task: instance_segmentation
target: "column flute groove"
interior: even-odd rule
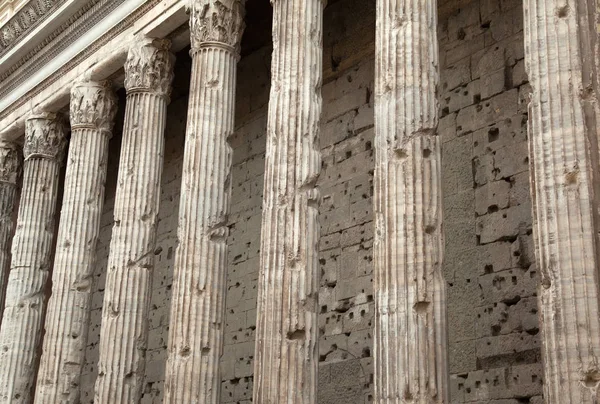
[[[532,91],[529,107],[529,134],[530,170],[537,265],[541,275],[541,283],[538,289],[544,370],[544,398],[549,403],[574,404],[591,404],[597,402],[600,382],[600,329],[599,228],[598,208],[600,191],[598,152],[598,62],[597,5],[592,1],[525,0],[524,5],[525,60]]]
[[[190,3],[190,16],[192,68],[178,229],[179,244],[175,255],[174,276],[164,403],[189,403],[218,404],[220,400],[220,360],[223,348],[224,315],[226,290],[228,215],[230,210],[232,151],[228,141],[234,130],[236,70],[240,41],[244,27],[243,21],[245,0],[195,0]]]
[[[20,152],[18,146],[11,142],[1,140],[0,143],[0,324],[1,324],[4,305],[6,285],[8,278],[10,266],[10,251],[15,224],[13,219],[15,206],[17,199],[18,182],[22,169]]]
[[[273,37],[272,80],[268,118],[259,279],[253,401],[257,403],[268,404],[290,403],[315,404],[317,397],[318,344],[318,300],[319,278],[318,251],[319,233],[318,210],[320,199],[317,182],[321,166],[319,137],[322,102],[321,92],[322,78],[322,32],[324,0],[273,0]]]
[[[437,133],[438,117],[437,86],[438,82],[437,3],[433,0],[377,0],[376,45],[375,142],[374,212],[375,216],[374,253],[374,286],[376,309],[374,344],[375,388],[374,403],[448,403],[447,327],[445,285],[442,271],[443,243],[441,180],[441,142]]]
[[[138,403],[142,396],[148,333],[148,319],[159,203],[164,151],[164,135],[167,107],[173,75],[174,56],[169,52],[170,44],[167,40],[142,39],[130,49],[125,68],[125,87],[127,91],[126,109],[114,211],[114,222],[109,254],[100,339],[100,353],[95,391],[95,402],[100,404]]]
[[[72,131],[68,155],[61,215],[59,226],[52,279],[53,285],[46,316],[46,331],[38,375],[35,402],[52,404],[62,402],[75,403],[80,402],[81,375],[85,359],[90,312],[92,279],[104,200],[104,189],[107,169],[108,147],[117,107],[117,100],[108,82],[83,82],[75,85],[71,90],[70,117]]]
[[[0,331],[0,402],[13,404],[22,403],[30,403],[37,371],[38,353],[41,341],[45,299],[45,291],[51,267],[58,185],[61,165],[66,145],[64,123],[56,114],[44,113],[28,118],[26,124],[23,184],[15,235],[13,240],[11,266],[7,288],[4,316]]]

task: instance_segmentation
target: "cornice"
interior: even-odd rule
[[[19,86],[24,79],[30,76],[45,65],[50,60],[68,47],[71,43],[82,35],[117,7],[126,0],[90,0],[79,11],[66,21],[49,35],[39,44],[0,75],[0,98],[5,96]]]
[[[147,0],[107,31],[100,37],[92,42],[83,50],[26,93],[0,112],[0,121],[8,116],[16,110],[23,107],[28,101],[42,93],[66,74],[71,71],[112,40],[133,26],[135,22],[139,20],[163,0]],[[6,85],[13,89],[18,87],[21,82],[54,58],[59,53],[82,35],[113,10],[128,0],[101,0],[98,4],[80,17],[76,24],[72,24],[63,34],[57,37],[35,57],[35,63],[29,60],[28,68],[24,67],[8,78]],[[5,83],[0,79],[0,93],[5,95],[10,92],[4,90]]]
[[[10,47],[14,46],[21,40],[32,30],[40,24],[50,16],[68,0],[31,0],[15,13],[15,15],[7,21],[5,25],[0,26],[0,57],[4,55]]]

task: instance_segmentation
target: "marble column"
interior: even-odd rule
[[[597,11],[596,1],[525,0],[524,15],[526,68],[532,88],[529,110],[529,128],[530,169],[537,265],[541,276],[541,283],[538,289],[544,370],[544,398],[548,403],[573,404],[597,404],[600,381],[600,312],[599,237],[600,173],[598,161],[598,121],[599,117],[597,60],[598,56]]]
[[[374,337],[374,403],[448,403],[447,324],[444,280],[442,271],[443,251],[441,160],[440,139],[437,132],[438,120],[437,86],[438,82],[437,2],[433,0],[377,0],[376,44],[375,141],[374,211],[375,219],[374,254],[374,290],[376,309]]]
[[[21,160],[19,148],[16,144],[8,141],[0,140],[0,325],[2,318],[6,286],[8,279],[10,264],[10,251],[14,229],[14,211],[17,200],[17,184],[21,170]]]
[[[323,0],[274,0],[272,78],[268,118],[260,261],[254,377],[254,402],[265,404],[293,403],[316,404],[318,357],[318,306],[319,272],[318,255],[319,233],[318,209],[320,198],[316,184],[321,168],[319,138],[322,103],[321,91],[322,77],[322,48]]]
[[[7,287],[4,316],[0,331],[0,402],[14,404],[31,402],[37,370],[44,315],[45,301],[53,254],[54,232],[59,178],[66,145],[65,134],[66,128],[63,122],[55,113],[44,113],[27,118],[24,151],[24,170],[22,190],[15,235],[13,239],[11,266]]]
[[[228,217],[230,209],[232,152],[228,139],[234,130],[236,67],[244,24],[243,20],[245,0],[195,0],[190,3],[190,17],[192,69],[180,204],[178,235],[179,243],[175,258],[164,403],[190,403],[219,404],[221,380],[219,366],[223,345],[226,288]]]
[[[52,404],[61,402],[76,403],[80,402],[81,372],[84,364],[90,313],[92,277],[94,269],[104,197],[104,188],[107,168],[108,148],[117,107],[117,100],[108,82],[80,82],[71,89],[70,120],[72,133],[68,155],[61,215],[58,229],[57,242],[52,278],[52,293],[48,304],[43,351],[38,374],[35,402]]]
[[[167,107],[173,75],[174,56],[169,52],[170,44],[167,40],[140,39],[130,50],[125,66],[126,109],[114,211],[114,223],[109,255],[102,318],[98,375],[95,388],[95,403],[101,404],[139,403],[142,394],[148,334],[148,320],[156,234],[164,153],[164,135]]]

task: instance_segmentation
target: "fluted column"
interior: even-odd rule
[[[321,169],[321,156],[319,150],[319,138],[322,103],[321,91],[322,77],[322,48],[323,0],[274,0],[272,78],[268,117],[267,139],[257,315],[256,346],[254,370],[254,402],[264,404],[295,403],[316,404],[318,357],[318,300],[319,278],[318,252],[319,234],[318,209],[320,198],[316,184]]]
[[[103,205],[109,143],[117,107],[117,100],[108,82],[83,82],[75,85],[71,90],[70,119],[72,131],[67,163],[62,206],[52,278],[52,294],[48,304],[45,325],[46,330],[36,389],[35,402],[52,404],[61,402],[76,403],[80,401],[80,378],[85,359],[90,312],[91,288]]]
[[[55,114],[46,113],[33,116],[26,121],[26,129],[24,151],[24,170],[22,190],[15,235],[13,239],[11,266],[7,288],[4,315],[0,331],[0,402],[14,404],[31,402],[37,368],[39,349],[41,340],[45,300],[45,293],[52,263],[52,250],[54,239],[54,228],[60,170],[66,144],[64,123]]]
[[[436,0],[377,0],[375,120],[375,152],[374,205],[375,225],[374,248],[374,289],[376,308],[374,343],[375,388],[374,403],[448,403],[448,384],[445,285],[442,271],[443,249],[441,181],[441,142],[437,132],[438,122],[438,102],[436,98],[438,82],[437,4]]]
[[[125,68],[125,87],[127,91],[126,109],[114,211],[114,220],[105,287],[100,340],[100,353],[95,394],[95,403],[100,404],[139,403],[142,394],[148,333],[148,319],[157,222],[164,151],[164,135],[168,99],[173,75],[174,56],[169,52],[170,44],[167,40],[142,39],[130,49]]]
[[[0,324],[2,319],[6,286],[10,265],[10,251],[14,226],[13,216],[17,195],[17,182],[20,175],[21,167],[21,161],[20,152],[18,146],[11,142],[0,140]]]
[[[228,217],[230,207],[232,151],[227,139],[234,132],[236,65],[243,28],[244,0],[195,0],[190,3],[190,24],[192,47],[192,68],[179,217],[178,236],[179,243],[175,258],[164,403],[186,403],[219,404],[221,380],[219,366],[223,345],[224,315],[226,288]]]
[[[529,127],[530,169],[537,265],[541,275],[541,283],[538,293],[543,346],[544,372],[544,399],[550,404],[597,404],[600,381],[600,314],[599,237],[600,223],[598,218],[600,174],[598,162],[598,81],[597,68],[598,54],[597,13],[595,1],[525,0],[524,15],[526,66],[532,88],[531,101],[529,107]]]

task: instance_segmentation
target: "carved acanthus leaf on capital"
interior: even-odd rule
[[[225,45],[234,49],[238,55],[240,51],[241,38],[245,27],[244,19],[245,13],[245,0],[190,0],[188,6],[188,10],[190,14],[190,27],[192,50],[197,50],[206,45],[217,43]]]
[[[171,90],[171,84],[174,76],[173,69],[175,60],[175,56],[169,51],[171,46],[170,40],[160,39],[143,38],[130,48],[125,66],[125,87],[128,93],[135,92],[150,92],[169,97]]]
[[[66,145],[66,126],[64,121],[61,117],[54,113],[42,113],[30,116],[26,121],[26,125],[25,142],[23,152],[25,160],[37,157],[51,159],[61,162],[63,161]]]
[[[16,184],[21,171],[21,158],[19,148],[19,146],[11,142],[0,140],[0,182]]]
[[[85,81],[74,85],[71,90],[70,113],[70,120],[72,129],[86,128],[95,129],[110,133],[114,124],[114,120],[117,110],[118,101],[111,87],[110,82],[106,81],[101,82]]]

